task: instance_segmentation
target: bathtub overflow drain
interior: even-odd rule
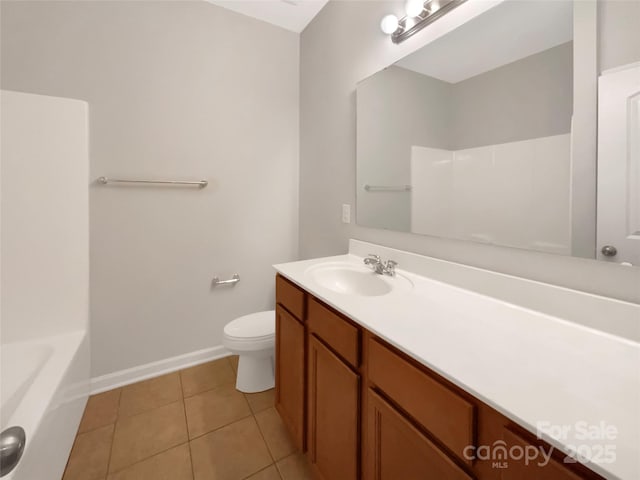
[[[26,438],[25,432],[23,428],[18,426],[14,426],[4,430],[0,434],[0,477],[4,476],[11,472],[17,465],[22,455],[25,446]]]

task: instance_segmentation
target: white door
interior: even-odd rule
[[[597,259],[618,262],[628,262],[640,267],[640,62],[606,72],[599,78],[598,123],[598,158]]]

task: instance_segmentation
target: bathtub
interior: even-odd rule
[[[0,348],[0,398],[0,425],[2,430],[12,426],[21,426],[26,432],[26,445],[21,459],[16,468],[1,480],[59,480],[62,476],[89,393],[89,348],[87,332],[81,331],[50,337],[21,342],[2,344]]]

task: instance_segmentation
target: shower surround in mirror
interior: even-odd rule
[[[515,142],[459,150],[455,151],[414,146],[411,150],[411,232],[483,242],[569,255],[571,246],[569,181],[570,173],[570,133]]]
[[[574,75],[573,11],[571,2],[506,2],[359,83],[357,87],[357,223],[361,225],[570,255],[579,238],[572,238],[571,159]],[[410,185],[408,189],[365,189],[365,185],[399,187]]]

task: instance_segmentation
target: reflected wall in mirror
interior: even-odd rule
[[[571,134],[573,107],[573,4],[569,1],[535,1],[506,1],[436,40],[384,70],[360,82],[357,87],[357,220],[359,225],[482,242],[561,254],[571,254],[576,242],[572,235],[571,174]],[[594,251],[593,239],[585,239]]]

